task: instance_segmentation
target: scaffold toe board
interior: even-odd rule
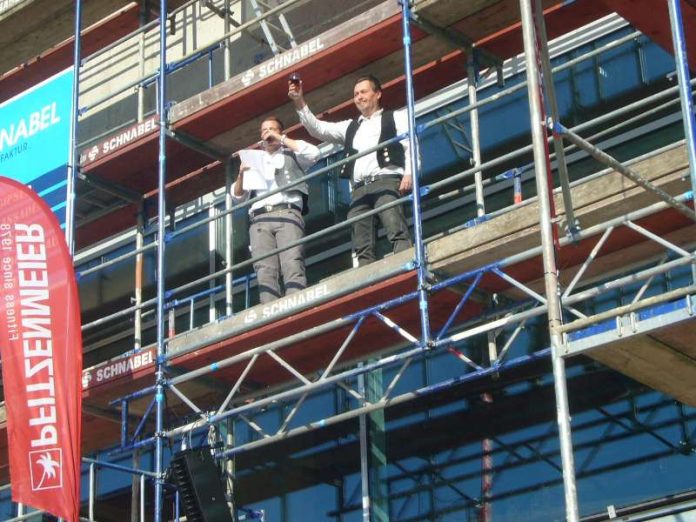
[[[169,340],[168,358],[175,368],[189,370],[214,365],[218,361],[335,321],[345,321],[282,348],[288,362],[304,373],[310,373],[326,367],[355,321],[348,320],[353,315],[358,316],[361,310],[412,294],[415,283],[415,273],[410,263],[413,251],[406,251],[364,267],[357,268],[322,281],[304,290],[269,303],[255,306],[238,314],[181,334]],[[85,371],[84,378],[87,396],[104,405],[117,394],[132,390],[137,381],[145,382],[154,369],[154,358],[148,348],[139,353],[115,359]],[[406,340],[374,318],[366,317],[365,323],[351,345],[339,362],[345,364]],[[412,296],[382,312],[413,338],[419,335],[416,300]],[[265,359],[254,367],[249,379],[261,387],[286,381],[292,377],[273,361]],[[459,292],[443,291],[433,295],[429,303],[438,316],[444,318],[459,298]],[[247,360],[215,371],[211,376],[225,382],[235,382]],[[462,311],[461,318],[474,315],[480,311],[480,307],[473,302]]]

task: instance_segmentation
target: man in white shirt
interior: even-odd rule
[[[245,189],[244,176],[251,166],[241,163],[239,175],[233,187],[233,199],[237,202],[243,202],[251,196],[256,197],[289,184],[305,175],[305,170],[315,163],[320,153],[317,147],[304,141],[291,139],[283,133],[284,126],[277,117],[268,117],[261,123],[262,155],[262,172],[256,172],[255,183],[262,183],[264,187],[251,190]],[[249,208],[250,224],[249,234],[252,257],[257,257],[301,239],[304,235],[304,221],[302,216],[308,212],[307,202],[308,188],[307,183],[301,183],[253,203]],[[306,275],[302,245],[297,245],[275,255],[254,262],[260,303],[266,303],[284,295],[281,289],[280,278],[281,273],[286,295],[306,288]]]
[[[303,97],[302,85],[298,82],[289,82],[289,96],[293,101],[301,123],[314,138],[342,145],[348,156],[371,148],[382,142],[408,131],[407,114],[403,111],[384,111],[381,107],[382,90],[379,80],[371,75],[359,77],[354,86],[354,103],[362,115],[357,119],[334,122],[321,121],[310,111]],[[341,174],[351,178],[352,189],[350,209],[348,215],[349,219],[394,201],[412,189],[412,179],[408,139],[386,146],[346,164]],[[354,222],[352,229],[353,248],[360,266],[370,263],[376,259],[375,252],[376,234],[374,216]],[[395,253],[405,250],[412,245],[402,206],[398,205],[378,213]]]

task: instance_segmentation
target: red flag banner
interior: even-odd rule
[[[72,262],[59,223],[50,208],[29,187],[0,176],[0,273],[2,286],[0,308],[0,346],[7,425],[12,499],[45,511],[71,522],[79,521],[80,492],[81,391],[82,351],[79,302]]]

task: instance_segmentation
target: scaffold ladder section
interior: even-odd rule
[[[284,13],[281,11],[276,15],[280,24],[280,28],[271,23],[265,18],[261,18],[264,15],[263,9],[268,9],[269,7],[264,0],[249,0],[256,16],[261,19],[260,24],[264,34],[274,55],[278,55],[288,49],[278,45],[274,36],[274,32],[284,34],[291,48],[298,47]]]

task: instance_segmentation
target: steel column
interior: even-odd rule
[[[520,6],[526,67],[528,79],[527,86],[530,109],[530,117],[540,221],[540,225],[548,319],[557,407],[557,418],[559,433],[565,495],[566,517],[568,522],[575,522],[579,521],[568,399],[564,360],[561,356],[561,336],[558,331],[562,323],[561,307],[555,258],[553,233],[550,216],[552,195],[549,193],[547,163],[545,123],[541,103],[541,85],[537,54],[536,38],[531,0],[520,0]]]
[[[385,422],[385,410],[383,408],[365,415],[368,429],[368,452],[370,474],[371,522],[386,522],[390,521],[389,496],[387,489],[387,466]],[[375,402],[381,400],[384,388],[383,383],[383,370],[380,368],[367,373],[364,377],[367,386],[364,395],[369,402]]]
[[[389,508],[388,495],[385,491],[386,485],[386,467],[385,428],[384,409],[379,409],[360,416],[359,421],[359,426],[363,522],[380,522],[389,520]],[[375,370],[358,376],[358,392],[370,403],[378,401],[382,393],[382,369]]]

